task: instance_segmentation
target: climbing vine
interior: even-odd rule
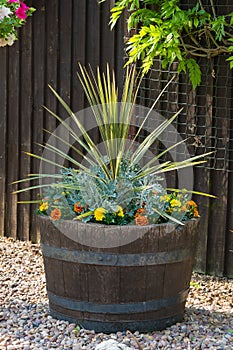
[[[217,7],[214,3],[214,0],[210,0],[208,7],[202,0],[198,0],[195,6],[189,6],[188,10],[181,7],[178,0],[119,0],[111,10],[111,15],[110,24],[112,29],[126,8],[130,12],[127,21],[128,30],[136,29],[126,42],[128,57],[127,65],[140,60],[143,74],[147,72],[153,64],[154,57],[160,57],[162,64],[162,68],[166,68],[170,64],[176,61],[178,64],[178,73],[183,72],[188,72],[190,80],[195,89],[201,82],[201,71],[198,62],[199,57],[211,58],[221,54],[227,54],[226,60],[229,61],[231,69],[233,66],[233,13],[222,15],[217,15]]]

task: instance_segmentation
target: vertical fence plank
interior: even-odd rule
[[[109,65],[110,69],[113,69],[114,67],[115,50],[113,50],[113,47],[115,47],[115,30],[111,31],[109,27],[109,21],[110,11],[111,5],[109,1],[108,1],[101,4],[100,5],[100,67],[102,71],[105,71],[107,62]]]
[[[70,107],[71,101],[71,83],[72,79],[71,75],[72,59],[72,48],[71,50],[72,44],[72,1],[60,0],[59,5],[59,42],[58,69],[58,87],[59,93],[62,98]],[[69,117],[68,113],[65,110],[61,103],[58,103],[58,114],[64,120]],[[58,135],[63,139],[64,135]],[[68,161],[64,163],[68,166]],[[60,156],[56,157],[60,160]]]
[[[197,108],[197,122],[195,134],[200,136],[195,139],[197,149],[203,142],[203,153],[211,150],[211,143],[213,116],[213,102],[214,82],[210,68],[206,67],[206,60],[200,60],[200,64],[203,74],[203,82],[197,90],[197,98],[196,102]],[[207,266],[206,256],[208,236],[209,217],[210,201],[209,197],[199,196],[194,196],[198,204],[201,217],[198,240],[197,250],[195,264],[195,270],[206,274]],[[196,167],[194,173],[195,190],[200,192],[211,193],[210,182],[210,170],[206,167]],[[207,166],[210,166],[209,161]]]
[[[45,21],[46,43],[46,48],[45,83],[44,87],[45,91],[45,100],[43,103],[50,109],[55,112],[57,108],[57,100],[47,85],[50,84],[56,91],[58,82],[58,45],[58,22],[59,18],[58,16],[59,6],[59,2],[55,0],[51,0],[46,2],[45,15]],[[49,113],[45,112],[45,118],[44,125],[45,129],[52,132],[56,127],[56,119],[52,117]],[[44,142],[46,142],[48,138],[48,134],[44,134]]]
[[[11,184],[18,179],[19,173],[18,171],[19,167],[18,158],[19,160],[19,93],[20,89],[19,84],[20,79],[19,60],[19,44],[17,41],[13,46],[9,48],[8,73],[8,97],[7,101],[8,105],[7,114],[7,167],[6,198],[7,202],[6,221],[6,235],[17,239],[17,216],[18,208],[17,201],[18,195],[12,195],[13,186]],[[14,186],[14,190],[15,188],[18,186]]]
[[[100,5],[96,2],[88,0],[86,6],[86,48],[85,61],[85,65],[88,69],[88,64],[93,70],[94,74],[96,74],[96,69],[100,64]],[[89,134],[96,144],[99,144],[100,136],[96,128],[89,131]],[[85,97],[85,107],[89,107],[89,103]],[[84,125],[88,130],[89,126],[85,121]]]
[[[46,0],[35,2],[35,6],[37,10],[33,16],[33,34],[32,38],[33,60],[32,62],[33,66],[33,82],[32,89],[33,93],[32,97],[33,101],[33,112],[32,117],[33,121],[32,136],[32,152],[35,154],[41,155],[42,151],[41,146],[37,145],[43,143],[44,110],[43,109],[44,100],[45,80],[45,6]],[[31,233],[30,237],[33,242],[38,241],[39,237],[39,231],[36,222],[36,218],[34,212],[36,206],[32,206],[31,219]],[[32,173],[37,174],[39,170],[39,161],[32,158]],[[37,195],[38,195],[39,190],[33,190],[32,193],[32,199],[38,199]]]
[[[100,11],[99,6],[103,5],[99,5],[97,1],[87,0],[86,9],[87,7],[86,20],[86,58],[85,62],[87,66],[89,63],[94,70],[99,64],[100,66]]]
[[[226,239],[226,247],[225,266],[225,270],[224,268],[225,275],[229,277],[229,278],[233,278],[233,117],[232,112],[233,106],[233,102],[231,99],[231,108],[230,123],[230,127],[229,134],[230,132],[229,155],[229,169],[230,171],[228,175],[228,187],[227,216]],[[231,94],[233,91],[233,86],[231,86]]]
[[[78,63],[85,65],[86,51],[86,31],[87,9],[87,4],[86,0],[81,0],[77,1],[73,0],[72,23],[72,44],[71,67],[71,102],[70,100],[72,110],[76,113],[83,109],[85,105],[85,97],[83,89],[77,75],[79,73]],[[81,156],[79,155],[75,151],[71,150],[70,155],[78,161],[81,161]],[[69,141],[73,144],[74,140],[71,136]],[[76,142],[76,147],[81,148]]]
[[[72,86],[71,93],[71,101],[72,111],[76,112],[84,107],[84,93],[81,85],[76,74],[78,70],[78,61],[83,65],[85,62],[86,40],[86,0],[81,0],[77,1],[73,0],[72,24],[72,55],[71,59],[72,61],[71,76],[72,82],[71,81]]]
[[[228,194],[228,211],[226,233],[226,244],[225,261],[225,265],[224,274],[230,278],[233,278],[233,166],[230,173],[229,173]]]
[[[229,130],[228,128],[230,138],[228,152],[229,150],[229,168],[230,172],[228,174],[228,188],[227,211],[227,216],[226,235],[226,239],[225,262],[225,267],[224,274],[230,278],[233,278],[233,80],[232,73],[228,72],[232,83],[228,87],[228,92],[230,95],[231,100],[229,102],[231,103],[230,107],[228,104],[229,112]],[[221,9],[221,12],[229,13],[233,11],[233,0],[227,0],[223,3],[219,0],[218,1],[218,5],[217,7]]]
[[[207,272],[211,274],[222,275],[224,274],[224,266],[226,235],[227,205],[228,187],[228,169],[226,149],[228,148],[229,133],[230,127],[230,107],[231,89],[232,79],[227,79],[230,75],[228,66],[225,61],[225,57],[220,56],[217,60],[216,65],[216,73],[217,77],[215,92],[214,120],[212,124],[215,138],[215,147],[217,151],[216,156],[216,160],[214,166],[218,169],[222,169],[226,168],[227,171],[211,170],[212,190],[217,197],[217,199],[211,201],[209,229],[207,253]],[[222,84],[224,76],[225,78],[225,85]]]
[[[59,25],[59,92],[62,98],[70,105],[70,98],[71,90],[70,92],[71,84],[71,63],[72,59],[71,56],[72,30],[71,32],[72,24],[72,1],[60,0],[59,5],[59,20],[60,18]],[[59,116],[64,116],[62,117],[67,118],[68,116],[66,112],[64,112],[64,108],[59,104],[58,106]]]
[[[24,152],[31,152],[31,125],[32,105],[31,101],[32,79],[31,69],[32,65],[32,49],[31,45],[32,41],[32,34],[31,19],[29,19],[27,25],[21,29],[20,48],[21,53],[20,58],[20,68],[22,79],[20,79],[20,110],[19,114],[20,122],[19,128],[20,136],[20,152],[19,157],[20,161],[19,168],[19,178],[25,178],[30,172],[31,159]],[[22,240],[30,240],[30,206],[27,204],[20,204],[18,207],[18,238]],[[19,195],[19,201],[26,201],[30,200],[31,196],[30,192],[24,192]],[[30,182],[29,181],[23,184],[23,188],[30,186]]]
[[[45,72],[44,89],[44,99],[43,104],[52,111],[56,113],[57,111],[57,99],[48,86],[49,85],[56,90],[58,90],[58,77],[59,69],[58,71],[59,53],[59,2],[55,0],[51,0],[46,2],[45,6],[45,46],[46,44],[45,53],[45,59],[44,68]],[[44,129],[49,132],[43,132],[44,136],[43,140],[45,145],[49,138],[51,134],[56,128],[57,123],[56,119],[51,114],[44,110]],[[49,173],[54,173],[56,168],[54,164],[43,164],[43,171],[47,174],[47,167],[49,167]],[[50,154],[50,160],[55,162],[56,158],[55,154]]]
[[[125,22],[123,17],[122,16],[119,20],[115,30],[115,44],[113,48],[112,46],[112,50],[115,51],[115,63],[114,65],[116,74],[116,78],[117,84],[119,88],[119,96],[121,96],[124,74],[124,31],[124,22]]]
[[[0,145],[0,199],[1,197],[0,204],[0,236],[4,236],[5,230],[5,207],[6,197],[5,193],[6,187],[6,164],[7,160],[6,155],[7,157],[6,151],[7,152],[6,148],[7,144],[6,143],[7,121],[7,62],[7,48],[1,48],[0,53],[0,75],[1,79],[0,90]]]

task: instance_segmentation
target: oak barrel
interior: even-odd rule
[[[91,236],[91,232],[104,237],[107,241],[109,226],[71,221],[65,221],[55,225],[47,217],[40,217],[41,244],[45,268],[47,290],[51,315],[56,318],[70,321],[79,324],[84,328],[106,333],[127,330],[144,332],[163,329],[183,319],[186,298],[187,298],[194,260],[197,236],[198,220],[194,219],[186,222],[184,226],[169,224],[142,226],[111,226],[111,231],[119,242],[119,245],[115,244],[100,248],[99,243],[95,244],[96,236]],[[134,234],[136,239],[123,245],[121,238]],[[83,243],[83,238],[89,235],[88,245]]]

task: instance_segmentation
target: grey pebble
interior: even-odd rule
[[[110,339],[110,340],[105,341],[96,346],[96,350],[130,350],[130,348],[124,344],[121,344],[114,340]]]
[[[191,286],[187,301],[184,321],[176,324],[164,330],[146,333],[135,332],[133,337],[125,332],[120,332],[109,334],[97,333],[93,330],[81,329],[75,332],[76,324],[54,319],[49,313],[49,309],[42,258],[39,245],[32,245],[28,242],[22,242],[0,237],[0,264],[1,268],[0,281],[0,298],[1,302],[0,321],[0,350],[46,350],[50,349],[65,350],[135,350],[139,348],[134,339],[135,336],[143,350],[194,350],[198,349],[203,350],[211,349],[222,350],[233,350],[233,310],[232,306],[233,294],[233,281],[225,278],[218,278],[194,273],[192,279],[198,287]]]
[[[82,350],[82,349],[81,345],[77,344],[73,344],[72,349],[73,350]]]

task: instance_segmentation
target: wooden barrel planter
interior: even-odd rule
[[[72,240],[60,231],[48,218],[40,217],[41,243],[45,268],[48,297],[51,315],[56,318],[70,321],[78,324],[85,328],[106,333],[127,330],[144,332],[163,329],[177,322],[182,321],[193,267],[197,236],[198,220],[187,221],[183,227],[170,224],[169,230],[167,224],[144,226],[112,226],[116,237],[125,234],[124,230],[133,230],[142,234],[134,241],[127,244],[111,248],[97,248],[79,243],[79,240]],[[72,229],[76,238],[80,235],[85,235],[88,230],[93,230],[102,234],[108,226],[69,221],[58,224],[63,226],[63,233],[67,226]]]

